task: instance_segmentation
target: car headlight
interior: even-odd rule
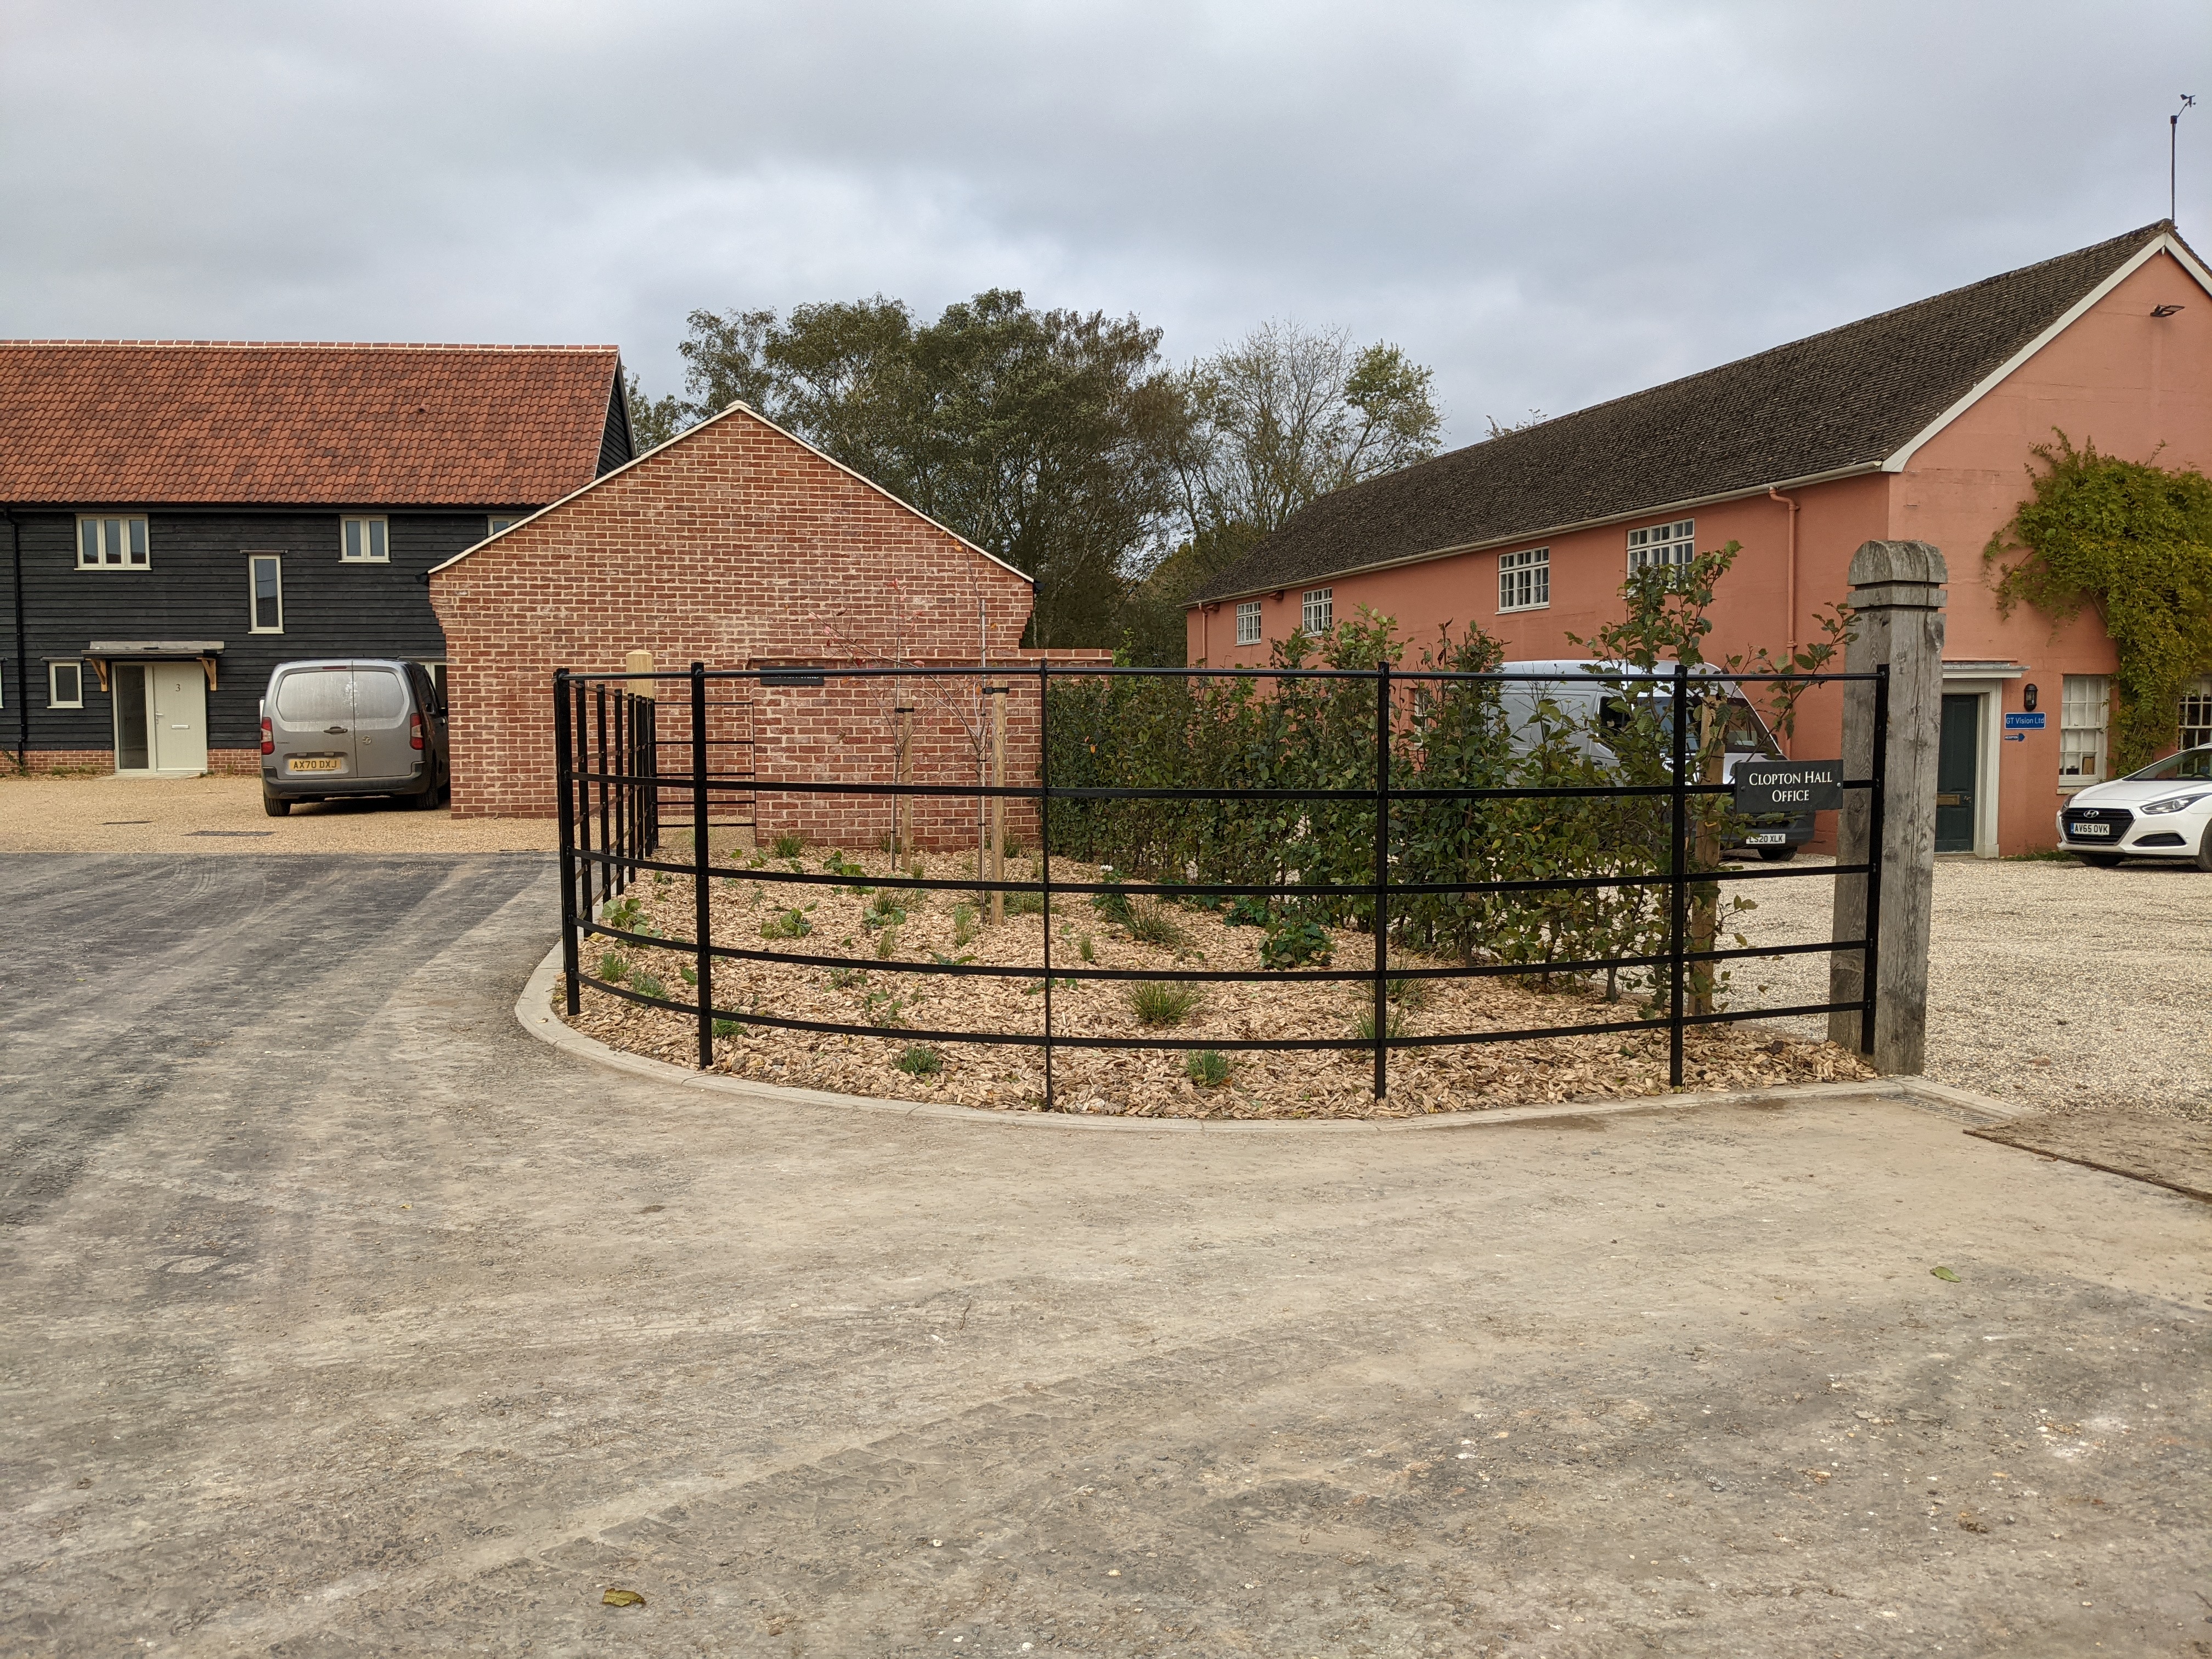
[[[2212,792],[2202,792],[2196,793],[2170,798],[2145,805],[2140,809],[2145,815],[2163,815],[2184,810],[2207,798],[2207,794]]]

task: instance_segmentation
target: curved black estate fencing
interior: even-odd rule
[[[1863,1050],[1873,1046],[1889,684],[1887,665],[1864,674],[1727,675],[1664,665],[1647,674],[1408,672],[1385,661],[1372,668],[1147,669],[1029,660],[1011,667],[900,665],[556,673],[553,691],[566,1007],[577,1015],[582,988],[696,1019],[700,1067],[712,1067],[717,1024],[928,1042],[1025,1045],[1043,1049],[1046,1108],[1053,1110],[1052,1058],[1057,1048],[1371,1050],[1374,1097],[1385,1097],[1394,1049],[1667,1030],[1671,1085],[1680,1087],[1686,1027],[1787,1016],[1857,1012]],[[709,882],[724,877],[794,889],[847,885],[853,873],[715,862],[707,824],[744,823],[772,797],[816,806],[873,800],[893,813],[893,851],[910,844],[912,803],[1027,817],[1038,835],[1036,879],[1012,879],[979,858],[976,875],[866,874],[869,887],[994,895],[1044,915],[1035,963],[866,959],[872,973],[1023,977],[1042,984],[1042,1030],[931,1030],[809,1019],[715,1005],[715,964],[741,960],[836,969],[860,959],[713,938]],[[1863,864],[1723,868],[1717,848],[1732,829],[1707,712],[1756,684],[1796,691],[1828,683],[1874,700],[1872,775],[1842,783],[1870,797],[1870,850]],[[1054,901],[1105,895],[1307,907],[1364,923],[1379,942],[1371,967],[1115,969],[1054,958]],[[1371,982],[1372,1035],[1257,1038],[1079,1035],[1054,1028],[1054,984],[1110,981]],[[1097,754],[1121,704],[1165,707],[1171,685],[1260,731],[1296,716],[1299,699],[1335,699],[1333,732],[1287,783],[1278,757],[1215,763],[1205,783],[1100,778]],[[1650,994],[1639,1018],[1522,1029],[1405,1035],[1389,1018],[1394,984],[1411,978],[1640,974]],[[842,688],[876,696],[899,722],[868,778],[756,775],[755,757],[778,748],[718,711],[751,709],[770,688]],[[1866,878],[1865,938],[1720,948],[1711,908],[1723,884],[1855,875]],[[1723,1009],[1711,1005],[1712,963],[1838,951],[1863,953],[1863,1000]],[[1055,880],[1052,861],[1115,813],[1141,813],[1144,834],[1180,823],[1186,879]],[[913,781],[913,696],[927,687],[981,712],[1000,695],[995,750],[982,714],[969,728],[973,781]],[[1544,949],[1584,936],[1555,921],[1602,894],[1631,918],[1627,949],[1569,956],[1485,950],[1482,918],[1542,911]],[[1611,865],[1566,873],[1486,877],[1482,835],[1541,836],[1571,820]],[[690,939],[631,932],[601,912],[643,872],[693,878],[696,923]],[[584,972],[580,945],[591,936],[687,956],[690,996],[653,995]],[[1273,879],[1197,879],[1224,843],[1251,848],[1255,837],[1293,838],[1308,868],[1275,868]],[[1575,682],[1603,688],[1620,753],[1592,757],[1547,690]],[[1410,927],[1455,943],[1457,965],[1392,966],[1390,937]],[[1008,779],[1005,693],[1027,689],[1034,720],[1022,782]],[[1054,739],[1078,684],[1105,714],[1087,740]],[[1440,854],[1415,845],[1424,823],[1461,836]],[[1450,758],[1454,742],[1486,750],[1488,772]],[[662,856],[663,831],[689,827],[688,854]],[[842,753],[832,748],[791,743],[782,753]],[[1522,699],[1520,738],[1503,701]],[[1491,711],[1454,727],[1451,708]]]

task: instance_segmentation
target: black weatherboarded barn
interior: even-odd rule
[[[318,657],[386,657],[441,664],[445,648],[425,586],[429,568],[629,459],[633,447],[615,348],[161,342],[0,342],[0,520],[12,579],[10,629],[0,646],[0,738],[29,769],[87,767],[155,774],[258,771],[258,698],[276,663]]]

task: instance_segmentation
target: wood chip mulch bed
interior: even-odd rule
[[[711,884],[714,943],[840,957],[849,969],[716,960],[714,1002],[722,1010],[919,1029],[1042,1032],[1038,979],[890,971],[877,952],[901,960],[1037,965],[1043,917],[1033,912],[985,926],[973,894],[776,884],[727,877]],[[1188,1052],[1054,1049],[1054,1083],[1059,1110],[1139,1116],[1223,1119],[1395,1117],[1668,1093],[1666,1030],[1392,1050],[1387,1103],[1373,1101],[1369,1051],[1225,1051],[1227,1079],[1212,1085],[1191,1079]],[[1021,1111],[1044,1109],[1040,1048],[830,1035],[738,1024],[714,1042],[718,1073],[841,1093]],[[1127,981],[1060,982],[1054,990],[1055,1034],[1239,1037],[1349,1036],[1372,996],[1367,985],[1277,981],[1205,984],[1200,1005],[1173,1028],[1140,1026],[1130,1007]],[[1220,915],[1139,899],[1181,935],[1175,944],[1142,944],[1081,895],[1054,897],[1054,963],[1135,969],[1257,969],[1261,928],[1229,926]],[[1494,978],[1430,981],[1401,1017],[1406,1035],[1594,1024],[1636,1017],[1632,999],[1606,1002],[1598,986]],[[1873,1077],[1854,1053],[1745,1024],[1692,1028],[1686,1039],[1686,1089],[1728,1090]],[[641,1006],[586,986],[574,1027],[617,1048],[695,1067],[697,1025],[692,1016]],[[656,978],[672,1000],[688,1000],[690,952],[586,937],[583,971],[600,979],[611,949],[621,970]],[[694,917],[691,880],[644,876],[628,890],[641,914],[629,929],[688,939]],[[1334,933],[1334,969],[1372,967],[1370,935]],[[923,873],[938,879],[973,878],[974,854],[927,856]],[[1056,880],[1096,881],[1095,869],[1054,860]],[[1756,993],[1755,963],[1739,964],[1737,996]],[[1396,953],[1393,969],[1449,965],[1410,953]],[[885,893],[905,912],[901,921],[871,914]],[[1036,879],[1029,860],[1008,860],[1007,879]],[[852,860],[881,875],[890,859],[878,852]],[[823,855],[807,853],[799,866],[819,872]]]

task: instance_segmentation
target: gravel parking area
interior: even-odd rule
[[[269,818],[263,811],[258,779],[228,776],[159,779],[106,777],[0,777],[0,852],[329,853],[471,853],[553,850],[557,830],[553,819],[454,818],[447,807],[425,812],[390,799],[368,799],[296,805],[287,818]]]
[[[2212,1121],[2212,876],[2193,869],[2130,865],[2106,871],[2062,860],[1942,858],[1936,866],[1928,1076],[2003,1100],[2059,1113],[2132,1109]],[[1744,930],[1753,942],[1806,940],[1826,935],[1833,878],[1747,883],[1760,907]],[[1826,958],[1808,955],[1741,970],[1739,984],[1778,1004],[1817,1000],[1825,994]],[[1822,1027],[1817,1019],[1777,1023],[1810,1035]]]

